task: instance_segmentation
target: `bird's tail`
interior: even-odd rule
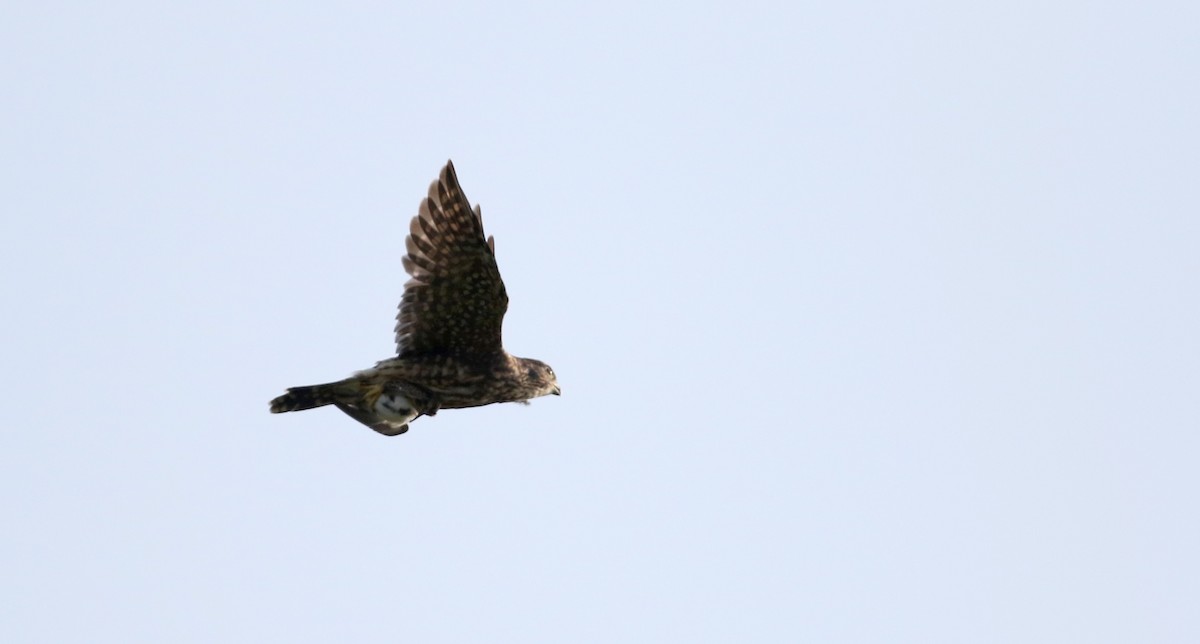
[[[306,410],[336,403],[345,397],[345,381],[311,386],[289,387],[286,393],[270,401],[270,413],[279,413]]]

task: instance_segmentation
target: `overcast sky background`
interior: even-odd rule
[[[1181,2],[592,4],[398,3],[10,3],[0,10],[0,289],[4,343],[0,458],[0,640],[8,642],[1200,642],[1200,371],[1200,197],[1200,8]],[[453,158],[468,197],[481,205],[512,300],[505,327],[507,349],[554,365],[563,397],[442,413],[394,439],[377,435],[331,408],[272,417],[266,403],[288,386],[335,380],[390,355],[406,224],[446,158]]]

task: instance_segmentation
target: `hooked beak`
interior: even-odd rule
[[[555,386],[552,392],[552,394],[557,396],[561,395],[561,389],[557,386]]]

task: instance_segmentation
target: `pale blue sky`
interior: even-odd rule
[[[1199,357],[1200,8],[1189,2],[538,4],[25,2],[0,8],[0,173],[4,355],[0,639],[7,642],[1200,642]],[[532,403],[447,411],[389,440],[331,409],[272,417],[266,403],[288,386],[336,379],[390,355],[406,224],[445,159],[453,157],[469,199],[481,203],[511,298],[506,347],[554,365],[565,395]]]

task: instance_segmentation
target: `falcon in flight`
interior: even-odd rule
[[[397,316],[396,333],[397,355],[343,380],[320,385],[293,387],[270,403],[271,413],[298,411],[332,404],[359,422],[384,435],[393,436],[407,432],[409,423],[423,415],[432,416],[440,409],[464,408],[504,402],[523,402],[549,394],[560,395],[554,371],[542,361],[512,356],[502,347],[501,326],[509,300],[495,260],[493,238],[484,236],[479,205],[472,209],[459,184],[451,161],[432,184],[411,224],[402,265],[412,278],[406,283]]]

